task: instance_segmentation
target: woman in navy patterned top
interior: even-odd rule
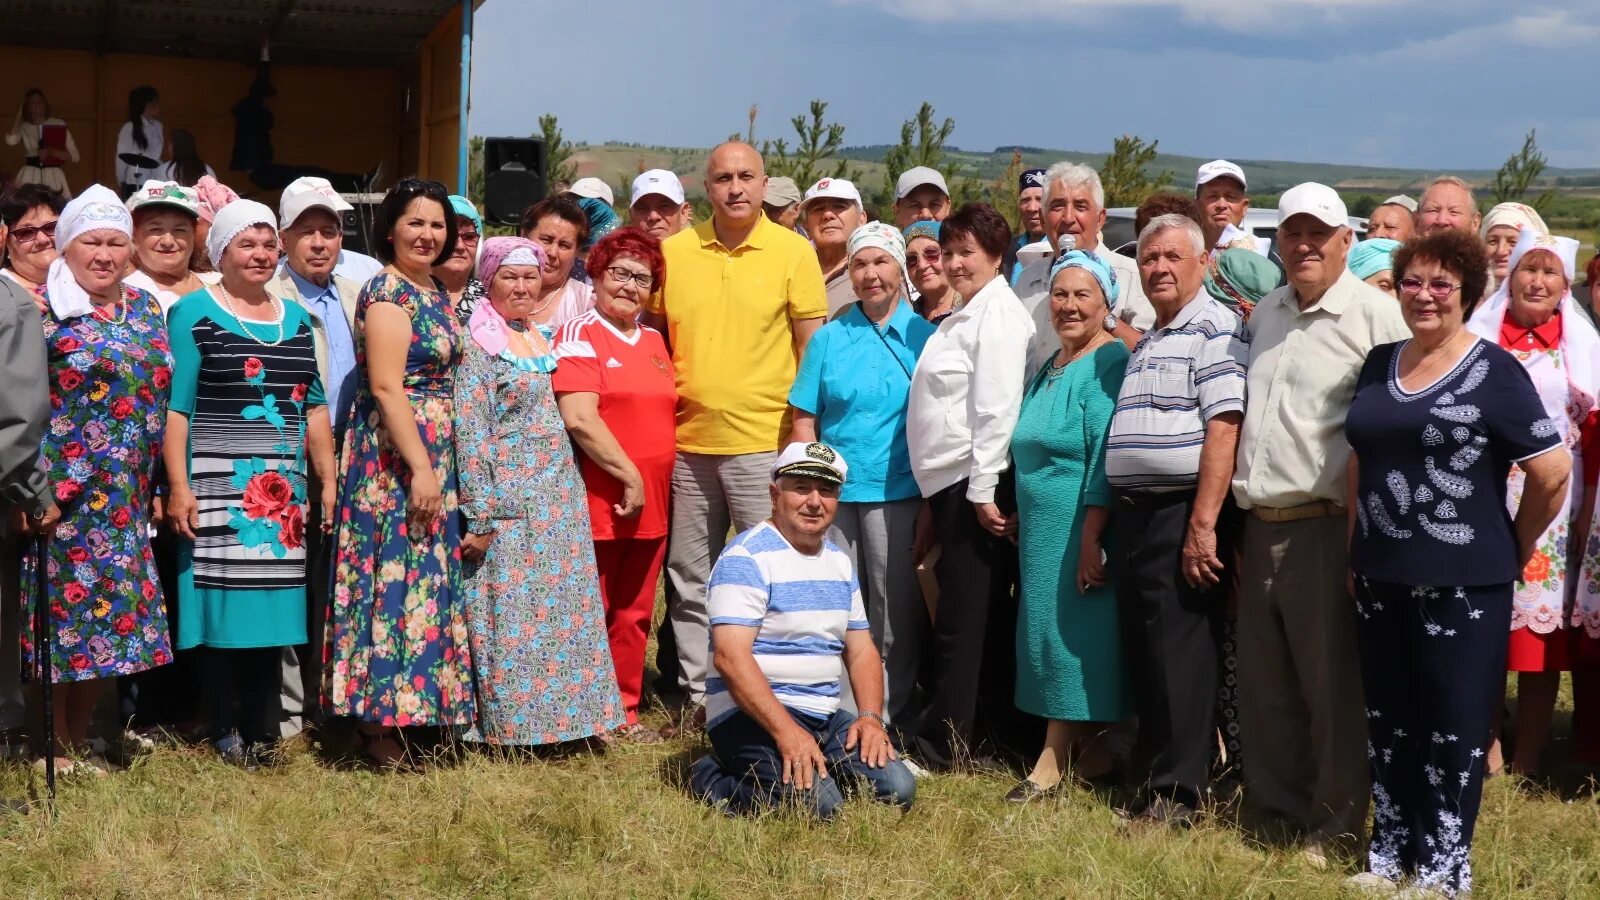
[[[1352,449],[1350,507],[1354,512],[1351,552],[1368,723],[1375,817],[1366,880],[1411,880],[1451,896],[1471,889],[1470,851],[1494,706],[1504,688],[1505,634],[1511,618],[1512,586],[1543,530],[1560,509],[1572,461],[1523,367],[1507,352],[1465,330],[1464,322],[1485,292],[1488,263],[1482,246],[1470,235],[1448,232],[1410,241],[1394,255],[1394,273],[1412,339],[1374,348],[1362,370],[1346,425]],[[1506,508],[1507,475],[1513,462],[1526,472],[1526,488],[1514,520]]]

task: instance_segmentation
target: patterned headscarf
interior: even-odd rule
[[[579,197],[576,202],[584,211],[588,221],[589,231],[582,248],[585,251],[592,247],[603,237],[620,227],[621,221],[612,206],[602,199]]]
[[[1253,250],[1241,248],[1222,250],[1208,270],[1203,283],[1207,292],[1218,301],[1237,313],[1246,321],[1256,305],[1268,294],[1284,283],[1284,276],[1277,264]]]
[[[1492,228],[1504,225],[1513,226],[1520,231],[1525,228],[1531,228],[1545,235],[1551,234],[1548,227],[1538,212],[1531,207],[1517,202],[1506,202],[1495,205],[1483,218],[1480,229],[1480,238],[1485,239]]]
[[[869,222],[859,227],[851,233],[847,241],[847,259],[853,259],[862,249],[873,247],[884,250],[894,259],[900,268],[903,280],[908,280],[906,252],[906,242],[899,230],[881,222]]]
[[[901,231],[907,244],[913,239],[920,237],[926,237],[938,242],[941,234],[941,225],[938,221],[928,220],[922,220],[911,223]]]
[[[77,196],[62,209],[57,225],[56,242],[63,252],[49,265],[46,278],[46,292],[53,315],[60,321],[92,313],[94,307],[90,295],[78,282],[66,264],[65,248],[77,238],[90,232],[106,230],[119,232],[131,240],[133,229],[132,217],[117,194],[102,185],[94,184]]]
[[[479,276],[487,292],[500,268],[505,265],[530,265],[543,268],[546,258],[541,245],[524,238],[503,236],[489,238],[481,245],[479,268]],[[468,330],[474,341],[487,353],[496,356],[508,347],[507,323],[486,296],[476,305],[468,322]]]
[[[1114,270],[1096,254],[1086,251],[1074,250],[1063,254],[1052,263],[1050,271],[1048,284],[1052,286],[1058,274],[1068,268],[1080,268],[1090,273],[1101,287],[1108,309],[1115,310],[1119,294],[1119,287]]]
[[[199,198],[198,210],[200,219],[210,224],[215,220],[217,212],[227,205],[239,199],[239,194],[209,175],[201,177],[193,187]]]

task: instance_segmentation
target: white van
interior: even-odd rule
[[[1134,257],[1137,236],[1134,231],[1136,208],[1129,207],[1107,209],[1107,218],[1102,237],[1107,246],[1128,257]],[[1278,211],[1274,209],[1258,209],[1253,207],[1247,210],[1241,228],[1259,239],[1264,239],[1272,249],[1276,249],[1276,233],[1278,225]],[[1359,239],[1365,234],[1367,223],[1366,218],[1352,217],[1347,220]]]

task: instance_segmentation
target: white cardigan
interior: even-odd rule
[[[925,498],[967,478],[966,498],[973,503],[992,503],[999,476],[1009,465],[1009,446],[1019,415],[1024,388],[1028,344],[1035,330],[1031,316],[1004,279],[998,275],[956,312],[944,319],[925,347],[914,372],[908,407],[908,442],[914,475]]]

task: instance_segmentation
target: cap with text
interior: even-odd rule
[[[644,196],[660,195],[679,205],[685,203],[685,194],[680,179],[673,172],[663,169],[651,169],[640,174],[633,182],[631,192],[630,207],[637,204]]]
[[[326,178],[307,176],[294,180],[281,193],[279,209],[279,229],[288,229],[307,211],[314,208],[325,209],[338,218],[340,214],[354,208],[345,201]]]
[[[903,199],[916,189],[926,185],[931,185],[936,187],[948,197],[950,192],[943,175],[933,168],[922,166],[918,166],[907,170],[899,176],[896,186],[896,201]]]
[[[833,447],[821,442],[795,442],[789,444],[778,456],[773,466],[771,475],[773,482],[784,476],[797,476],[812,477],[838,484],[845,483],[848,470],[847,462]]]
[[[802,203],[802,209],[814,199],[823,198],[844,200],[858,205],[862,205],[862,199],[858,189],[850,180],[839,178],[823,178],[806,190]]]
[[[1332,227],[1348,226],[1347,207],[1336,191],[1325,185],[1313,182],[1307,182],[1295,186],[1283,194],[1278,205],[1278,222],[1280,227],[1295,215],[1307,214]]]
[[[128,198],[125,205],[129,212],[152,206],[168,206],[181,210],[192,218],[199,219],[199,202],[197,194],[175,182],[150,180],[145,182],[144,186]]]
[[[614,195],[609,185],[599,178],[593,176],[577,179],[566,192],[581,197],[602,200],[609,205],[614,205]]]
[[[1219,159],[1204,164],[1199,167],[1196,178],[1196,189],[1220,177],[1229,177],[1239,182],[1242,188],[1248,189],[1248,183],[1242,168],[1227,160]]]

